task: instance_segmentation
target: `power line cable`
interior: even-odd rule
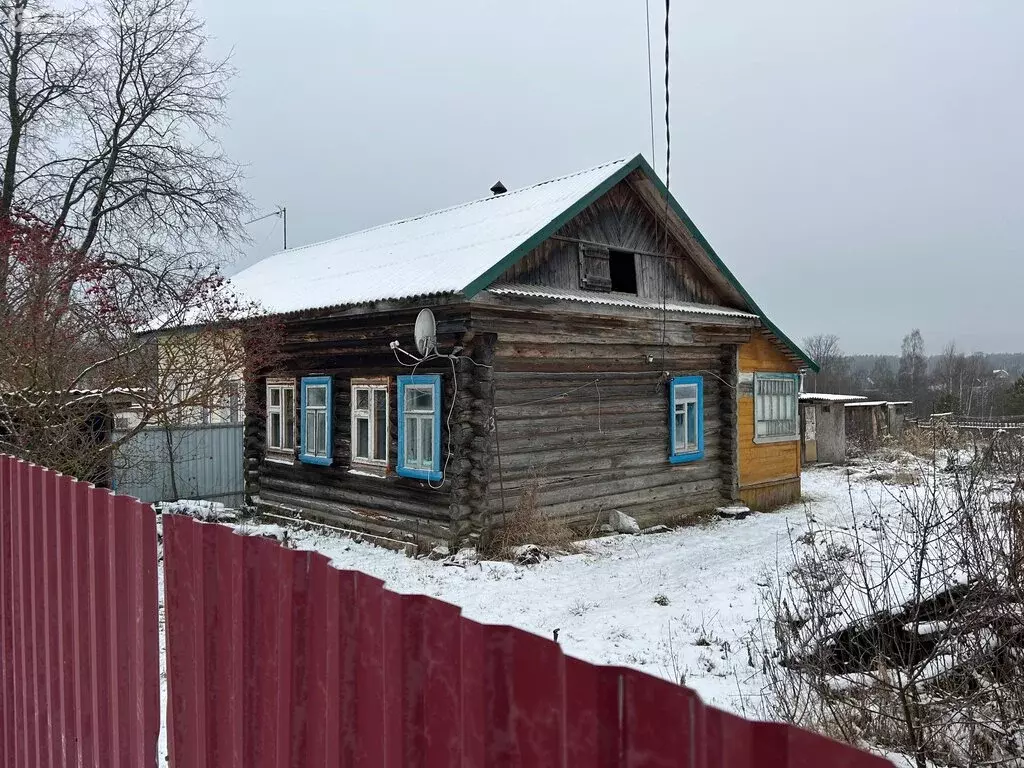
[[[651,159],[652,167],[656,165],[656,149],[653,84],[653,70],[651,40],[650,15],[650,0],[645,0],[645,6],[646,10],[647,52],[649,96],[651,142]]]

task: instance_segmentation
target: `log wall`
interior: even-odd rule
[[[474,467],[464,456],[475,434],[462,427],[450,408],[455,397],[457,407],[469,412],[480,398],[481,386],[476,384],[477,370],[467,359],[454,364],[446,358],[419,366],[417,373],[441,373],[443,383],[442,450],[449,458],[442,487],[436,488],[421,480],[399,477],[394,471],[397,448],[397,409],[395,377],[412,371],[398,362],[388,344],[398,339],[407,350],[415,351],[412,332],[418,308],[392,311],[339,313],[285,320],[282,358],[273,371],[266,371],[248,387],[245,435],[247,491],[263,513],[307,517],[372,536],[384,543],[422,547],[452,540],[453,500],[464,506],[470,496],[482,497],[482,491],[461,475]],[[330,467],[280,459],[266,454],[265,378],[295,378],[297,407],[302,376],[331,375],[333,383],[333,459]],[[390,428],[389,469],[386,477],[370,477],[351,466],[351,378],[387,376],[391,384],[389,406]],[[467,356],[474,352],[466,309],[436,307],[439,348],[450,350],[468,344]],[[465,385],[456,398],[456,379]],[[449,413],[453,417],[451,435],[448,429]],[[483,387],[489,397],[490,382]]]
[[[495,470],[490,480],[488,511],[499,523],[514,511],[524,493],[536,491],[536,506],[548,517],[562,521],[584,534],[597,529],[611,510],[619,510],[637,518],[641,525],[677,522],[733,499],[737,483],[736,452],[735,363],[737,346],[750,338],[751,328],[738,325],[710,326],[655,312],[615,312],[606,307],[593,314],[584,309],[551,311],[541,302],[518,300],[516,309],[474,310],[473,322],[497,331],[493,375],[495,386]],[[670,464],[668,379],[681,375],[702,375],[704,380],[704,458],[691,463]]]

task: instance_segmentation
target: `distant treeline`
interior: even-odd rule
[[[1024,353],[963,353],[951,342],[938,354],[926,355],[922,336],[916,328],[903,338],[901,355],[846,355],[842,352],[839,338],[831,333],[805,338],[803,347],[820,366],[820,373],[808,373],[803,380],[806,391],[860,395],[874,399],[913,401],[918,416],[948,412],[979,416],[1024,415]]]
[[[976,353],[981,355],[993,371],[1004,370],[1015,378],[1024,375],[1024,353]],[[899,367],[900,355],[881,355],[861,354],[847,356],[851,371],[867,375],[880,363],[895,370]],[[925,357],[929,373],[936,373],[946,355],[933,354]]]

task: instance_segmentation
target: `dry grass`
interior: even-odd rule
[[[930,459],[934,457],[936,449],[941,442],[934,429],[922,429],[913,425],[908,425],[895,443],[901,449],[915,456]]]
[[[580,537],[576,531],[562,521],[549,519],[538,509],[537,500],[538,485],[535,481],[525,487],[513,511],[507,515],[502,526],[496,531],[487,555],[497,559],[514,560],[516,548],[528,544],[533,544],[547,550],[565,553],[575,553],[581,550],[575,543]]]

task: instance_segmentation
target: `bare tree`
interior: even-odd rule
[[[145,286],[145,274],[158,273],[160,288],[210,274],[218,255],[211,250],[230,248],[242,236],[241,221],[248,203],[238,186],[239,170],[222,153],[213,132],[223,120],[227,87],[232,71],[226,62],[205,58],[206,33],[186,0],[101,0],[71,13],[26,0],[20,0],[22,23],[3,26],[0,41],[4,55],[0,62],[7,87],[7,108],[4,113],[3,178],[0,187],[0,222],[8,222],[17,209],[29,211],[51,225],[56,235],[85,255],[96,255]],[[0,297],[5,287],[10,258],[0,258]]]
[[[258,310],[230,295],[218,267],[244,240],[241,222],[250,205],[239,187],[240,171],[221,151],[215,132],[224,119],[230,65],[206,57],[207,34],[187,0],[89,0],[77,9],[41,0],[18,0],[0,6],[9,22],[0,25],[0,72],[8,96],[0,111],[0,387],[3,448],[82,476],[94,476],[108,449],[94,445],[103,425],[81,426],[106,410],[114,397],[131,399],[140,427],[223,404],[226,390],[247,366],[261,369],[276,336]],[[183,328],[170,335],[156,336],[151,332]]]
[[[841,350],[839,337],[833,334],[820,334],[803,339],[805,351],[818,363],[820,369],[819,373],[808,373],[805,378],[805,386],[808,392],[840,392],[850,385],[849,367],[847,358]]]
[[[914,406],[919,414],[926,414],[930,412],[931,404],[928,394],[927,363],[923,338],[919,329],[914,329],[903,338],[897,378],[897,383],[902,396],[914,402]]]
[[[59,470],[95,481],[103,481],[110,469],[115,445],[109,440],[117,412],[133,417],[125,438],[150,424],[197,423],[202,414],[231,403],[232,391],[237,398],[246,369],[260,369],[273,363],[278,341],[277,323],[261,316],[258,307],[243,304],[228,292],[219,276],[192,284],[189,293],[180,295],[182,308],[191,308],[177,317],[177,328],[160,333],[139,333],[150,314],[143,300],[149,291],[136,292],[121,283],[119,272],[69,246],[44,224],[24,216],[0,228],[0,240],[10,253],[12,268],[8,276],[9,312],[0,318],[0,369],[5,387],[0,394],[0,451],[14,453]]]

